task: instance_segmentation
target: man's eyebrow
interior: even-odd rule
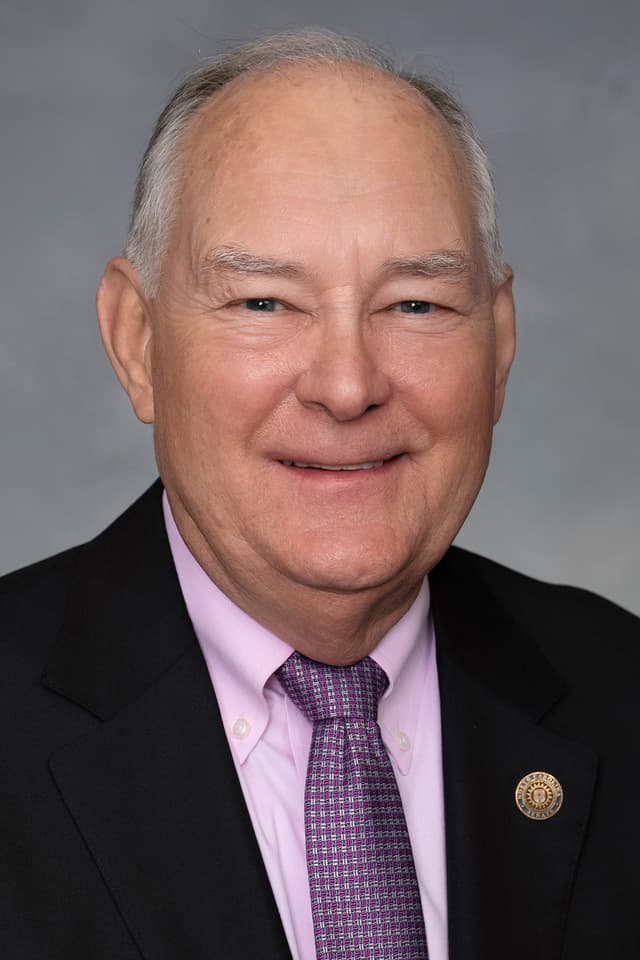
[[[197,284],[205,283],[215,275],[269,276],[295,280],[308,279],[308,271],[300,264],[250,252],[234,245],[221,245],[210,250],[198,261],[195,272]],[[478,265],[472,257],[462,251],[445,249],[427,253],[389,259],[382,266],[379,272],[381,276],[408,276],[457,281],[473,281],[478,275]]]
[[[307,278],[307,272],[302,265],[266,256],[258,255],[234,246],[224,245],[215,248],[206,253],[198,262],[196,269],[196,278],[198,282],[205,281],[213,275],[223,274],[270,276],[292,279],[303,279]]]
[[[474,281],[478,274],[478,263],[468,254],[458,250],[445,250],[432,251],[424,254],[395,258],[386,261],[381,268],[382,275],[395,275],[421,277],[429,279],[440,279],[456,281]]]

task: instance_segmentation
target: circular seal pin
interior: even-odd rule
[[[515,792],[516,805],[522,814],[533,820],[546,820],[556,815],[562,806],[564,796],[562,787],[558,780],[549,773],[538,771],[527,775],[520,780]]]

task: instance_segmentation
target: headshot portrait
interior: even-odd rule
[[[635,741],[639,675],[636,351],[638,332],[629,266],[637,248],[637,78],[631,38],[640,18],[622,3],[618,20],[594,6],[576,29],[576,4],[503,16],[500,3],[477,8],[336,11],[316,27],[317,11],[233,13],[188,3],[182,14],[144,2],[80,22],[66,11],[7,10],[8,151],[7,300],[3,303],[6,543],[2,560],[0,953],[9,959],[432,960],[632,958],[639,952]],[[55,41],[23,48],[30,15]]]

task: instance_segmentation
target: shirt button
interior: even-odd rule
[[[249,722],[244,718],[237,718],[232,725],[231,730],[233,736],[238,739],[243,739],[247,737],[251,729]]]
[[[406,733],[403,732],[399,732],[397,737],[400,750],[404,752],[409,751],[411,745],[410,740]]]

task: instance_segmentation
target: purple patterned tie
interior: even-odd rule
[[[314,723],[305,790],[305,823],[307,858],[317,958],[326,960],[428,960],[424,922],[411,847],[397,784],[377,723],[378,702],[389,683],[385,673],[370,657],[348,667],[337,667],[310,660],[295,651],[276,673],[290,699]]]

